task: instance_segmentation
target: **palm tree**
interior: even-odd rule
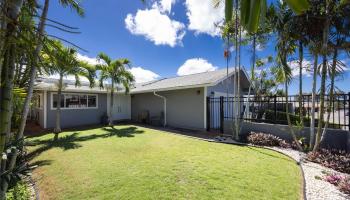
[[[325,19],[323,31],[322,46],[322,65],[320,71],[321,75],[320,96],[320,108],[318,120],[318,124],[314,147],[312,151],[317,151],[319,148],[321,140],[322,129],[324,120],[325,106],[325,101],[326,85],[327,67],[328,59],[327,61],[328,49],[329,33],[331,24],[330,13],[330,2],[331,1],[327,0],[324,3],[324,11]]]
[[[263,21],[267,7],[267,1],[265,0],[247,1],[249,0],[240,0],[240,13],[241,17],[240,22],[245,30],[249,33],[253,33],[257,31],[261,20]],[[305,12],[309,8],[309,4],[308,0],[285,0],[285,3],[297,14],[301,14]],[[213,0],[215,6],[217,6],[224,1],[225,5],[225,19],[226,23],[232,19],[233,11],[232,13],[233,7],[233,2],[238,2],[238,0]]]
[[[100,71],[99,83],[101,88],[105,88],[104,82],[109,80],[110,84],[110,105],[108,117],[109,119],[109,125],[113,127],[113,118],[112,114],[113,110],[114,96],[115,87],[119,85],[123,86],[125,90],[125,93],[128,93],[131,85],[134,80],[134,78],[132,74],[127,69],[130,65],[130,61],[127,59],[122,59],[112,60],[109,56],[104,53],[100,53],[97,58],[101,63],[96,66],[96,69]]]
[[[332,27],[335,27],[330,29],[330,39],[329,43],[330,45],[329,49],[331,50],[333,55],[331,64],[329,64],[327,69],[330,79],[329,98],[326,110],[327,111],[327,115],[325,123],[321,137],[320,144],[323,140],[329,125],[330,117],[332,106],[334,102],[335,84],[335,77],[340,75],[343,73],[346,66],[343,62],[338,59],[339,54],[343,51],[348,52],[350,48],[349,47],[345,47],[341,46],[349,39],[350,33],[350,29],[349,31],[350,26],[347,22],[350,16],[350,15],[347,9],[343,9],[343,6],[335,7],[334,12],[335,10],[336,15],[332,19]]]
[[[90,83],[90,87],[93,87],[94,85],[95,72],[91,66],[85,62],[79,62],[76,57],[76,50],[72,48],[67,48],[62,45],[59,41],[51,41],[53,46],[49,49],[50,53],[43,56],[47,59],[45,59],[45,71],[48,75],[52,75],[59,74],[59,79],[57,85],[57,99],[56,120],[56,124],[54,130],[55,135],[54,139],[56,140],[58,139],[58,135],[61,131],[61,125],[60,121],[61,117],[61,103],[60,105],[62,95],[62,91],[64,88],[63,82],[63,78],[69,75],[74,75],[76,87],[80,85],[80,76],[87,77]]]
[[[286,115],[291,136],[295,142],[299,150],[303,150],[299,143],[290,120],[289,107],[288,86],[291,81],[292,77],[292,72],[291,68],[288,64],[287,59],[290,54],[294,53],[296,46],[295,41],[291,39],[290,32],[288,28],[293,17],[293,13],[283,4],[279,4],[277,11],[272,8],[269,12],[269,17],[270,23],[274,25],[274,29],[276,30],[277,34],[277,43],[276,47],[277,51],[277,62],[279,70],[278,75],[277,80],[284,82],[285,90],[286,111]]]
[[[17,21],[23,4],[23,0],[17,0],[9,2],[2,2],[2,6],[8,6],[5,8],[2,7],[1,11],[7,10],[7,13],[1,13],[4,18],[1,22],[1,35],[0,50],[1,54],[0,61],[0,152],[4,151],[6,140],[6,136],[8,136],[10,131],[9,129],[11,116],[11,109],[12,105],[11,101],[13,89],[13,82],[15,67],[15,61],[16,57],[15,55],[16,43],[15,43],[17,36],[16,34],[17,24],[12,22]],[[4,196],[4,191],[0,189],[1,197]]]
[[[31,98],[32,100],[34,84],[37,73],[39,62],[40,53],[43,47],[44,36],[45,34],[44,32],[47,19],[48,12],[50,0],[45,0],[43,9],[38,26],[37,39],[36,44],[36,48],[33,54],[33,58],[35,59],[33,63],[30,67],[30,75],[28,87],[28,95],[27,95],[23,109],[21,121],[18,132],[16,138],[18,139],[22,139],[27,117],[29,110],[30,104]],[[83,16],[84,15],[84,11],[80,6],[79,1],[71,0],[59,0],[59,3],[64,7],[70,6],[68,7],[70,7],[77,12],[79,16]]]

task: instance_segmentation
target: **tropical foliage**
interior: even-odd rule
[[[294,80],[293,69],[291,65],[291,59],[297,55],[298,72],[299,82],[299,105],[301,108],[302,103],[303,85],[303,77],[306,70],[310,71],[313,77],[312,92],[312,101],[309,149],[318,150],[327,129],[329,127],[330,111],[333,105],[331,103],[336,90],[335,81],[337,76],[341,76],[345,65],[340,61],[340,56],[344,56],[346,52],[349,52],[349,20],[350,2],[339,0],[335,1],[323,0],[290,0],[273,2],[271,5],[267,6],[265,0],[257,1],[237,1],[225,0],[225,26],[233,28],[226,28],[223,33],[233,38],[236,52],[239,51],[241,45],[252,44],[253,59],[251,77],[255,91],[259,91],[259,85],[254,82],[257,59],[255,54],[256,46],[255,36],[261,35],[261,30],[265,28],[264,34],[276,39],[276,50],[277,54],[274,65],[269,67],[274,77],[275,91],[286,96],[286,103],[288,103],[288,92],[290,83]],[[286,114],[291,134],[297,144],[298,139],[295,135],[288,105],[286,107]],[[239,37],[243,29],[246,34],[251,34],[254,40],[250,43]],[[304,57],[310,53],[313,59],[312,66],[305,66]],[[320,111],[317,118],[315,108],[316,95],[320,95]],[[298,124],[300,127],[304,126],[305,118],[300,108]],[[235,67],[239,62],[240,56],[237,56],[238,62],[235,61]],[[215,1],[216,6],[224,1]],[[320,86],[316,86],[318,78],[320,81]],[[329,99],[323,98],[327,94],[329,95]],[[266,77],[267,72],[263,72],[263,77]],[[257,80],[261,80],[260,76]]]
[[[112,114],[114,101],[115,86],[116,87],[118,91],[118,88],[123,88],[124,92],[128,93],[132,82],[134,82],[134,78],[130,71],[126,70],[130,65],[130,61],[127,59],[121,59],[113,60],[107,55],[103,53],[98,54],[98,58],[101,63],[96,66],[97,70],[99,70],[100,71],[99,82],[101,88],[102,88],[106,87],[105,82],[105,81],[109,81],[110,85],[107,89],[111,90],[110,91],[110,104],[108,116],[109,118],[109,125],[112,126],[113,124],[113,118]]]

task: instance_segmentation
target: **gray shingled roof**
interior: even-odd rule
[[[105,89],[101,89],[99,86],[98,88],[98,83],[96,83],[96,86],[92,88],[90,88],[89,83],[85,81],[81,81],[80,86],[75,87],[75,81],[71,80],[65,80],[63,81],[64,85],[64,91],[67,92],[72,92],[76,91],[83,92],[91,92],[104,93],[108,91]],[[38,78],[40,79],[36,80],[34,87],[35,90],[42,90],[53,91],[57,91],[57,87],[58,79],[52,78]]]
[[[136,83],[135,88],[131,89],[131,93],[136,93],[156,91],[167,90],[179,89],[186,88],[191,88],[205,86],[209,86],[214,85],[218,82],[226,78],[227,74],[227,70],[226,69],[222,69],[220,70],[200,73],[188,75],[169,78],[166,78],[154,81],[141,84],[137,84]],[[229,75],[233,74],[234,69],[230,67],[229,71]]]
[[[131,88],[130,93],[138,93],[158,91],[163,91],[179,89],[193,88],[207,86],[212,86],[225,79],[227,75],[227,71],[225,67],[224,69],[219,70],[188,75],[161,79],[145,83],[140,83],[136,84]],[[81,81],[81,86],[75,88],[74,81],[64,80],[65,86],[65,91],[96,92],[104,93],[108,90],[97,87],[90,88],[88,82]],[[40,90],[57,91],[57,79],[48,78],[44,78],[37,81],[35,85],[35,90]],[[234,70],[233,68],[229,68],[229,77],[233,74]],[[247,77],[244,78],[247,79]]]

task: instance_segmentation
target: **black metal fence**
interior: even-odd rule
[[[288,106],[289,114],[292,124],[307,127],[309,127],[311,122],[312,108],[312,95],[303,95],[301,101],[301,106],[299,100],[299,95],[288,96],[288,105],[285,96],[244,96],[239,98],[236,110],[234,106],[234,97],[207,97],[207,126],[208,130],[215,130],[223,132],[223,124],[225,119],[234,119],[234,113],[239,113],[239,118],[246,121],[270,123],[275,124],[287,124],[286,106]],[[346,130],[350,131],[350,93],[346,94],[335,94],[331,103],[329,95],[324,95],[325,103],[325,112],[323,121],[319,121],[320,115],[320,96],[316,96],[315,101],[315,125],[317,126],[321,122],[323,126],[326,120],[327,122],[329,114],[329,128]],[[330,102],[331,107],[328,111],[327,109]],[[300,111],[302,114],[302,120],[301,122]]]

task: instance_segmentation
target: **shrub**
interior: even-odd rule
[[[29,200],[30,198],[30,193],[27,184],[23,181],[19,181],[16,185],[7,192],[6,196],[8,200]]]
[[[274,119],[276,118],[277,124],[279,124],[288,125],[286,112],[278,111],[276,113],[276,117],[275,116],[275,112],[272,110],[265,110],[265,120],[272,121],[276,120]],[[300,116],[292,113],[289,113],[290,118],[291,122],[292,125],[297,126],[300,124]],[[311,118],[309,118],[306,116],[303,117],[304,127],[309,127],[311,123]],[[341,129],[341,126],[337,124],[331,123],[328,124],[329,128],[340,129]],[[315,125],[317,128],[318,124],[318,119],[315,119]]]
[[[344,178],[343,176],[336,174],[330,174],[332,175],[328,175],[323,179],[326,181],[334,185],[338,185]]]
[[[339,190],[347,194],[350,194],[350,177],[346,176],[342,176],[337,174],[330,174],[332,175],[328,175],[323,179],[326,181],[338,187]]]
[[[345,151],[334,150],[320,149],[319,151],[315,152],[311,152],[307,154],[307,159],[310,161],[318,163],[326,167],[328,167],[338,171],[346,173],[350,173],[350,154],[345,152]]]
[[[350,177],[346,177],[348,178],[343,179],[338,185],[339,190],[347,194],[350,194]]]
[[[276,136],[269,134],[263,133],[259,133],[251,132],[248,137],[248,142],[255,145],[264,146],[279,146],[285,148],[287,148],[291,146],[285,141]]]

